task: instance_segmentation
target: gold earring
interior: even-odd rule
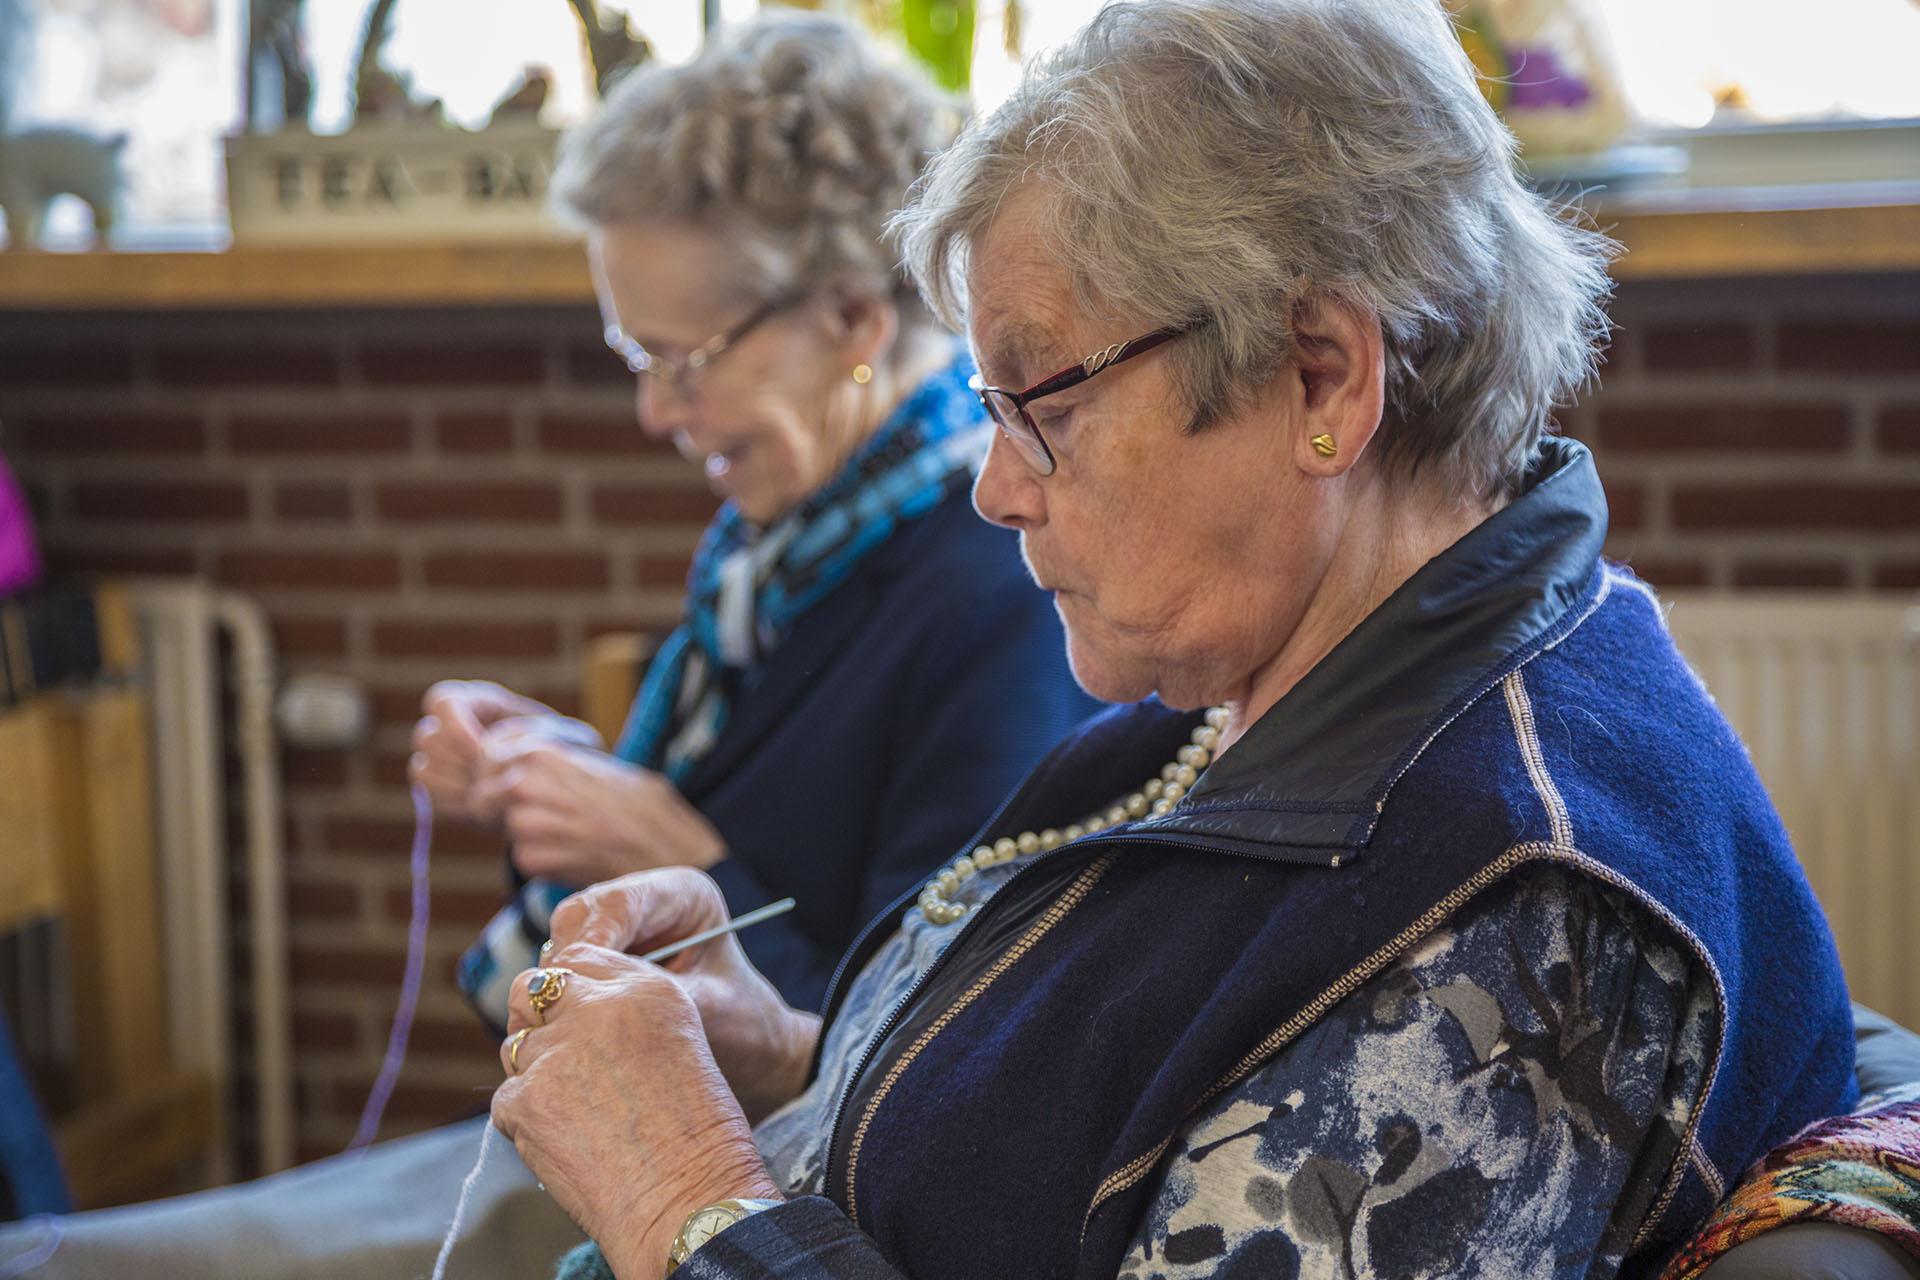
[[[861,385],[869,384],[873,376],[873,369],[867,363],[860,363],[855,366],[851,372],[852,381]]]
[[[1330,434],[1322,434],[1311,438],[1310,443],[1319,454],[1325,457],[1333,457],[1337,452],[1337,446]]]

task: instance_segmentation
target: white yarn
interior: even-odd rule
[[[488,1159],[492,1139],[496,1131],[490,1122],[484,1127],[476,1161],[463,1182],[452,1220],[436,1258],[430,1280],[444,1280],[446,1268],[472,1194]]]

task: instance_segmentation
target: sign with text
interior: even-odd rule
[[[423,122],[365,126],[334,136],[289,133],[238,136],[227,141],[229,208],[235,246],[388,241],[492,241],[568,235],[544,208],[558,133],[532,124],[510,124],[470,133]]]

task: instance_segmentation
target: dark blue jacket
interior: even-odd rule
[[[1524,495],[1424,567],[1320,663],[1203,776],[1181,809],[1033,857],[969,921],[880,1032],[841,1105],[827,1165],[827,1194],[780,1205],[731,1228],[688,1262],[693,1279],[763,1275],[1112,1278],[1154,1187],[1153,1171],[1188,1116],[1264,1062],[1470,900],[1533,862],[1551,862],[1622,888],[1669,926],[1718,991],[1715,1062],[1627,1270],[1649,1265],[1694,1228],[1727,1180],[1808,1120],[1853,1102],[1851,1017],[1833,943],[1784,833],[1738,741],[1672,645],[1657,603],[1632,576],[1599,561],[1606,507],[1588,455],[1577,443],[1550,441]],[[1139,784],[1197,721],[1150,702],[1099,717],[1054,751],[981,835],[988,838],[1066,821]],[[850,957],[849,974],[895,925],[885,913]]]
[[[948,858],[1044,753],[1077,724],[1102,707],[1073,683],[1052,601],[1027,578],[1014,535],[980,520],[963,489],[900,529],[806,615],[768,660],[748,672],[719,741],[682,781],[681,792],[718,828],[732,854],[712,870],[735,915],[789,894],[798,901],[794,912],[739,935],[748,956],[796,1008],[817,1008],[837,960],[864,923]]]

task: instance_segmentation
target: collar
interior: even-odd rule
[[[1340,643],[1203,774],[1179,811],[1132,827],[1140,835],[1195,836],[1257,852],[1337,864],[1368,841],[1393,784],[1453,716],[1585,614],[1578,606],[1598,589],[1596,566],[1608,524],[1605,498],[1589,451],[1577,442],[1555,437],[1544,442],[1520,496],[1417,571]]]

